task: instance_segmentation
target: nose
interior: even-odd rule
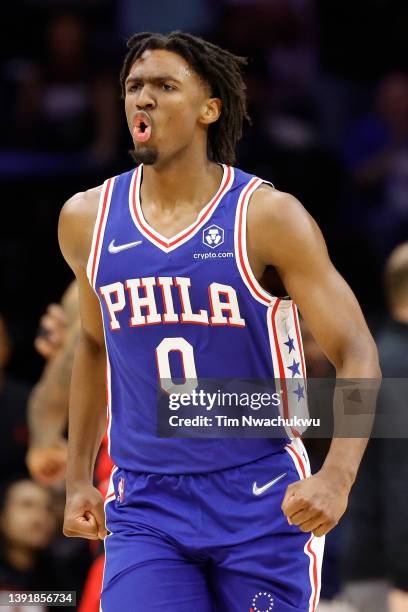
[[[156,103],[154,97],[152,96],[151,87],[150,89],[147,83],[141,89],[137,98],[137,102],[136,103],[138,110],[151,109],[155,107]]]

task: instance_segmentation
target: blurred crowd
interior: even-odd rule
[[[246,78],[252,125],[246,126],[238,151],[238,164],[297,196],[321,225],[334,263],[355,291],[380,346],[382,365],[388,376],[406,377],[408,368],[408,286],[408,247],[395,248],[408,239],[408,4],[389,0],[361,0],[351,3],[334,0],[182,0],[14,0],[2,16],[4,32],[0,40],[0,176],[3,198],[3,221],[0,225],[0,409],[3,417],[0,438],[0,589],[48,589],[75,590],[83,612],[96,611],[103,556],[97,547],[61,536],[66,448],[67,392],[78,321],[75,286],[57,247],[56,226],[60,207],[70,195],[101,183],[104,178],[129,169],[132,163],[127,151],[131,146],[122,111],[118,75],[128,36],[136,32],[183,30],[203,36],[248,59]],[[408,464],[405,440],[394,446],[382,442],[371,444],[347,517],[329,538],[324,571],[321,610],[387,611],[387,597],[393,597],[392,612],[407,612],[408,562],[407,504],[404,497],[404,473],[399,471],[389,497],[402,499],[391,508],[382,497],[372,498],[387,467]],[[317,377],[334,374],[305,328],[309,373]],[[98,480],[103,490],[109,468],[107,456],[100,458]],[[324,451],[324,443],[309,448],[317,468]],[[383,292],[384,268],[387,281]]]

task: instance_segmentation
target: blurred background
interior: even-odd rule
[[[44,367],[44,358],[33,347],[41,316],[49,303],[58,302],[73,277],[58,250],[56,229],[59,212],[65,200],[73,194],[101,183],[106,177],[131,169],[132,163],[127,151],[132,144],[124,121],[118,76],[128,36],[144,30],[167,32],[177,28],[206,38],[248,58],[246,78],[252,127],[247,125],[239,147],[237,165],[274,183],[277,188],[297,196],[322,227],[333,262],[354,290],[374,334],[379,334],[390,314],[383,290],[383,267],[396,246],[408,239],[408,4],[391,0],[177,0],[14,0],[2,14],[0,81],[0,175],[3,206],[0,227],[0,407],[3,419],[0,434],[0,481],[3,501],[0,507],[0,587],[33,584],[40,588],[76,588],[79,598],[94,552],[87,543],[67,541],[58,536],[63,486],[44,487],[30,480],[24,460],[28,445],[27,400]],[[328,610],[357,609],[334,603],[343,591],[344,537],[334,534],[330,542],[322,588]],[[310,368],[318,377],[330,370],[310,337]],[[5,513],[17,520],[12,507],[27,511],[20,527],[4,521]],[[394,586],[408,591],[408,580],[403,571]],[[395,333],[407,339],[408,318]],[[392,579],[387,568],[382,568],[374,578]],[[55,561],[52,573],[45,559],[49,553]],[[29,538],[33,528],[43,530],[37,539]],[[375,612],[387,609],[376,606],[358,609]],[[401,267],[408,276],[407,255]],[[92,612],[91,603],[81,609]]]

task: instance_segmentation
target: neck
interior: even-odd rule
[[[34,553],[29,549],[25,547],[21,546],[15,546],[12,548],[10,547],[6,552],[6,557],[9,563],[15,568],[21,571],[26,571],[32,568],[34,564]]]
[[[184,155],[173,159],[165,165],[157,164],[143,167],[142,200],[147,201],[153,201],[157,207],[168,210],[185,203],[192,205],[199,205],[208,200],[216,191],[221,181],[222,175],[222,170],[221,166],[212,162],[202,155]]]
[[[392,318],[398,322],[408,324],[408,304],[404,305],[394,306],[391,313]]]

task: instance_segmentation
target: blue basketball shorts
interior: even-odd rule
[[[105,565],[101,604],[102,612],[272,612],[315,611],[319,600],[321,567],[324,540],[302,532],[295,526],[289,525],[280,507],[287,487],[292,482],[310,475],[309,461],[301,440],[295,440],[279,452],[238,467],[205,474],[162,475],[130,472],[114,467],[105,504],[106,524],[109,534],[105,539]]]

